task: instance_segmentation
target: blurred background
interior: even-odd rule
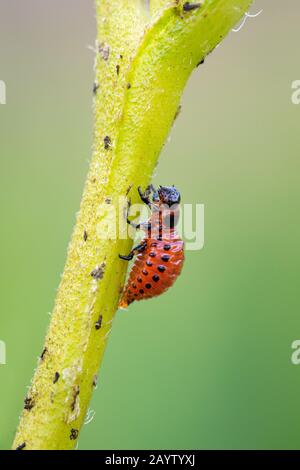
[[[299,449],[300,391],[300,367],[291,363],[292,341],[300,339],[299,292],[300,105],[291,104],[292,82],[300,78],[299,57],[299,1],[292,0],[283,6],[282,1],[257,0],[251,9],[252,14],[264,9],[260,16],[248,20],[240,32],[232,33],[192,76],[182,100],[183,108],[161,157],[154,183],[178,185],[185,203],[203,203],[205,207],[205,246],[203,251],[188,252],[184,270],[175,287],[160,298],[132,305],[128,311],[118,313],[106,352],[99,383],[90,408],[96,412],[94,420],[84,428],[79,440],[79,449],[242,449]],[[25,394],[42,347],[75,218],[78,209],[91,151],[93,119],[92,113],[93,53],[87,46],[93,45],[96,32],[93,0],[2,0],[0,4],[0,78],[7,84],[7,105],[0,105],[1,202],[0,339],[7,344],[7,365],[0,365],[0,449],[10,448]]]

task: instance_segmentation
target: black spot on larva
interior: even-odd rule
[[[142,283],[143,281],[141,277],[138,277],[137,280],[139,283]]]
[[[149,255],[151,257],[155,257],[156,255],[156,253],[154,252],[150,252]]]
[[[35,403],[32,397],[26,397],[24,401],[24,409],[28,411],[29,411],[34,407]]]
[[[109,136],[105,136],[104,141],[104,147],[107,151],[110,148],[111,144],[111,140]]]
[[[171,249],[171,245],[169,244],[165,244],[164,246],[164,250],[167,251],[169,251]]]
[[[170,257],[170,256],[166,254],[162,256],[161,259],[162,261],[167,262],[169,261]]]
[[[112,201],[111,198],[106,198],[105,201],[106,204],[111,204]]]
[[[109,57],[110,52],[110,48],[109,45],[103,43],[101,44],[100,44],[98,49],[99,51],[99,53],[103,59],[103,60],[107,61]]]
[[[154,264],[152,262],[148,260],[147,262],[146,260],[146,264],[149,268],[150,267]]]
[[[144,286],[148,289],[152,289],[150,288],[152,287],[150,283],[148,283]]]
[[[147,276],[148,275],[148,271],[144,269],[143,268],[142,273],[143,275]]]
[[[104,316],[100,315],[96,323],[95,322],[95,326],[96,330],[99,330],[101,328],[102,324],[103,317]]]
[[[94,82],[93,87],[93,94],[96,95],[98,90],[100,86],[97,82]]]
[[[140,289],[139,292],[140,294],[144,294],[144,290],[142,289]]]
[[[137,287],[137,286],[134,282],[132,285],[133,290],[134,289],[138,288]]]
[[[129,82],[127,85],[127,89],[130,89],[131,88],[131,84]]]
[[[76,440],[78,438],[79,432],[77,429],[72,428],[70,434],[70,440]]]
[[[120,72],[120,66],[119,63],[116,67],[116,70],[118,76]]]
[[[24,442],[18,446],[15,450],[22,450],[26,447],[26,443]]]
[[[158,282],[160,278],[159,277],[156,273],[155,276],[154,274],[152,278],[154,282]]]
[[[195,3],[186,2],[183,6],[183,10],[186,12],[192,11],[201,7],[203,5],[200,3]]]
[[[96,375],[94,375],[92,384],[94,388],[95,387],[97,386],[98,376]]]
[[[60,376],[59,372],[55,372],[54,379],[53,380],[53,384],[56,384],[58,381],[60,377]]]
[[[91,273],[91,275],[93,278],[97,280],[101,280],[103,278],[105,270],[105,263],[100,264],[102,265],[96,267]]]
[[[84,237],[83,237],[85,242],[86,242],[88,238],[88,234],[86,230],[84,230]]]
[[[77,398],[79,396],[80,392],[80,388],[79,386],[75,386],[73,389],[73,399],[71,405],[71,410],[74,411],[76,406]]]
[[[42,360],[44,360],[45,356],[45,355],[47,352],[47,348],[45,347],[42,352],[40,358]]]
[[[159,265],[158,267],[158,271],[162,273],[163,272],[165,271],[166,267],[162,265]]]
[[[152,244],[151,242],[151,247],[157,247],[158,243],[157,242],[153,242]]]

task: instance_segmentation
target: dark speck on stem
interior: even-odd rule
[[[54,384],[56,384],[58,381],[60,377],[60,375],[57,371],[54,376],[53,383]]]
[[[91,275],[95,280],[99,280],[103,278],[105,269],[105,263],[100,264],[102,265],[96,267],[91,273]]]
[[[17,450],[22,450],[26,447],[26,443],[24,442],[15,449]]]
[[[26,397],[24,403],[24,409],[28,411],[29,411],[33,408],[35,404],[33,399],[29,397]]]
[[[197,64],[197,68],[198,67],[203,64],[204,64],[205,60],[205,58],[204,58]]]
[[[109,136],[105,136],[104,141],[104,147],[107,151],[110,148],[111,144],[111,140]]]
[[[105,44],[100,44],[99,47],[99,53],[103,59],[103,60],[107,61],[109,57],[110,52],[110,48],[109,45]]]
[[[93,87],[93,94],[96,95],[100,85],[96,82],[94,82]]]
[[[184,2],[183,9],[185,12],[189,12],[197,9],[201,7],[203,5],[200,3],[194,3],[186,2],[185,4]]]
[[[42,352],[40,358],[42,360],[44,360],[45,356],[45,355],[47,352],[47,348],[45,347]]]
[[[102,324],[103,316],[101,315],[100,314],[99,318],[95,324],[95,325],[96,330],[99,330],[101,328]]]
[[[77,429],[72,428],[70,434],[70,440],[76,440],[78,438],[79,432]]]

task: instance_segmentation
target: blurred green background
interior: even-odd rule
[[[155,177],[155,183],[178,185],[185,203],[205,203],[205,248],[201,251],[187,253],[185,268],[175,288],[159,298],[133,305],[128,311],[118,313],[109,342],[98,386],[91,407],[96,412],[95,419],[84,428],[79,440],[79,449],[132,449],[299,448],[300,394],[300,367],[291,363],[291,341],[300,339],[299,290],[300,107],[291,103],[291,82],[300,78],[299,57],[299,1],[291,0],[284,6],[280,0],[257,0],[252,9],[253,14],[263,8],[260,17],[248,20],[241,32],[231,34],[193,75],[182,99],[183,108],[162,155]],[[1,199],[0,339],[7,345],[7,365],[0,365],[0,448],[10,448],[25,393],[40,353],[65,259],[66,250],[79,204],[91,152],[93,118],[92,114],[93,52],[87,47],[95,41],[94,1],[72,0],[2,0],[0,4],[0,79],[7,83],[7,105],[0,105]]]

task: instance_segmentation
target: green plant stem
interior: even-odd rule
[[[133,203],[137,201],[137,186],[145,187],[149,183],[161,149],[171,128],[185,84],[194,68],[221,40],[248,9],[251,0],[205,0],[202,7],[187,13],[183,12],[183,0],[171,1],[153,0],[151,12],[161,11],[150,20],[141,0],[96,0],[98,35],[96,47],[96,72],[94,110],[95,116],[95,130],[93,156],[75,228],[69,248],[66,265],[58,293],[43,353],[32,381],[13,446],[14,449],[21,445],[26,449],[72,449],[75,445],[86,414],[122,288],[127,266],[117,255],[130,251],[132,241],[115,234],[109,223],[121,196],[123,209],[129,193]],[[125,222],[116,210],[117,224]],[[101,412],[97,416],[101,422]]]
[[[151,1],[150,2],[150,14],[154,16],[156,14],[160,11],[162,10],[162,8],[166,7],[167,4],[170,4],[170,1],[166,0],[153,0]],[[173,3],[174,5],[174,2]]]

